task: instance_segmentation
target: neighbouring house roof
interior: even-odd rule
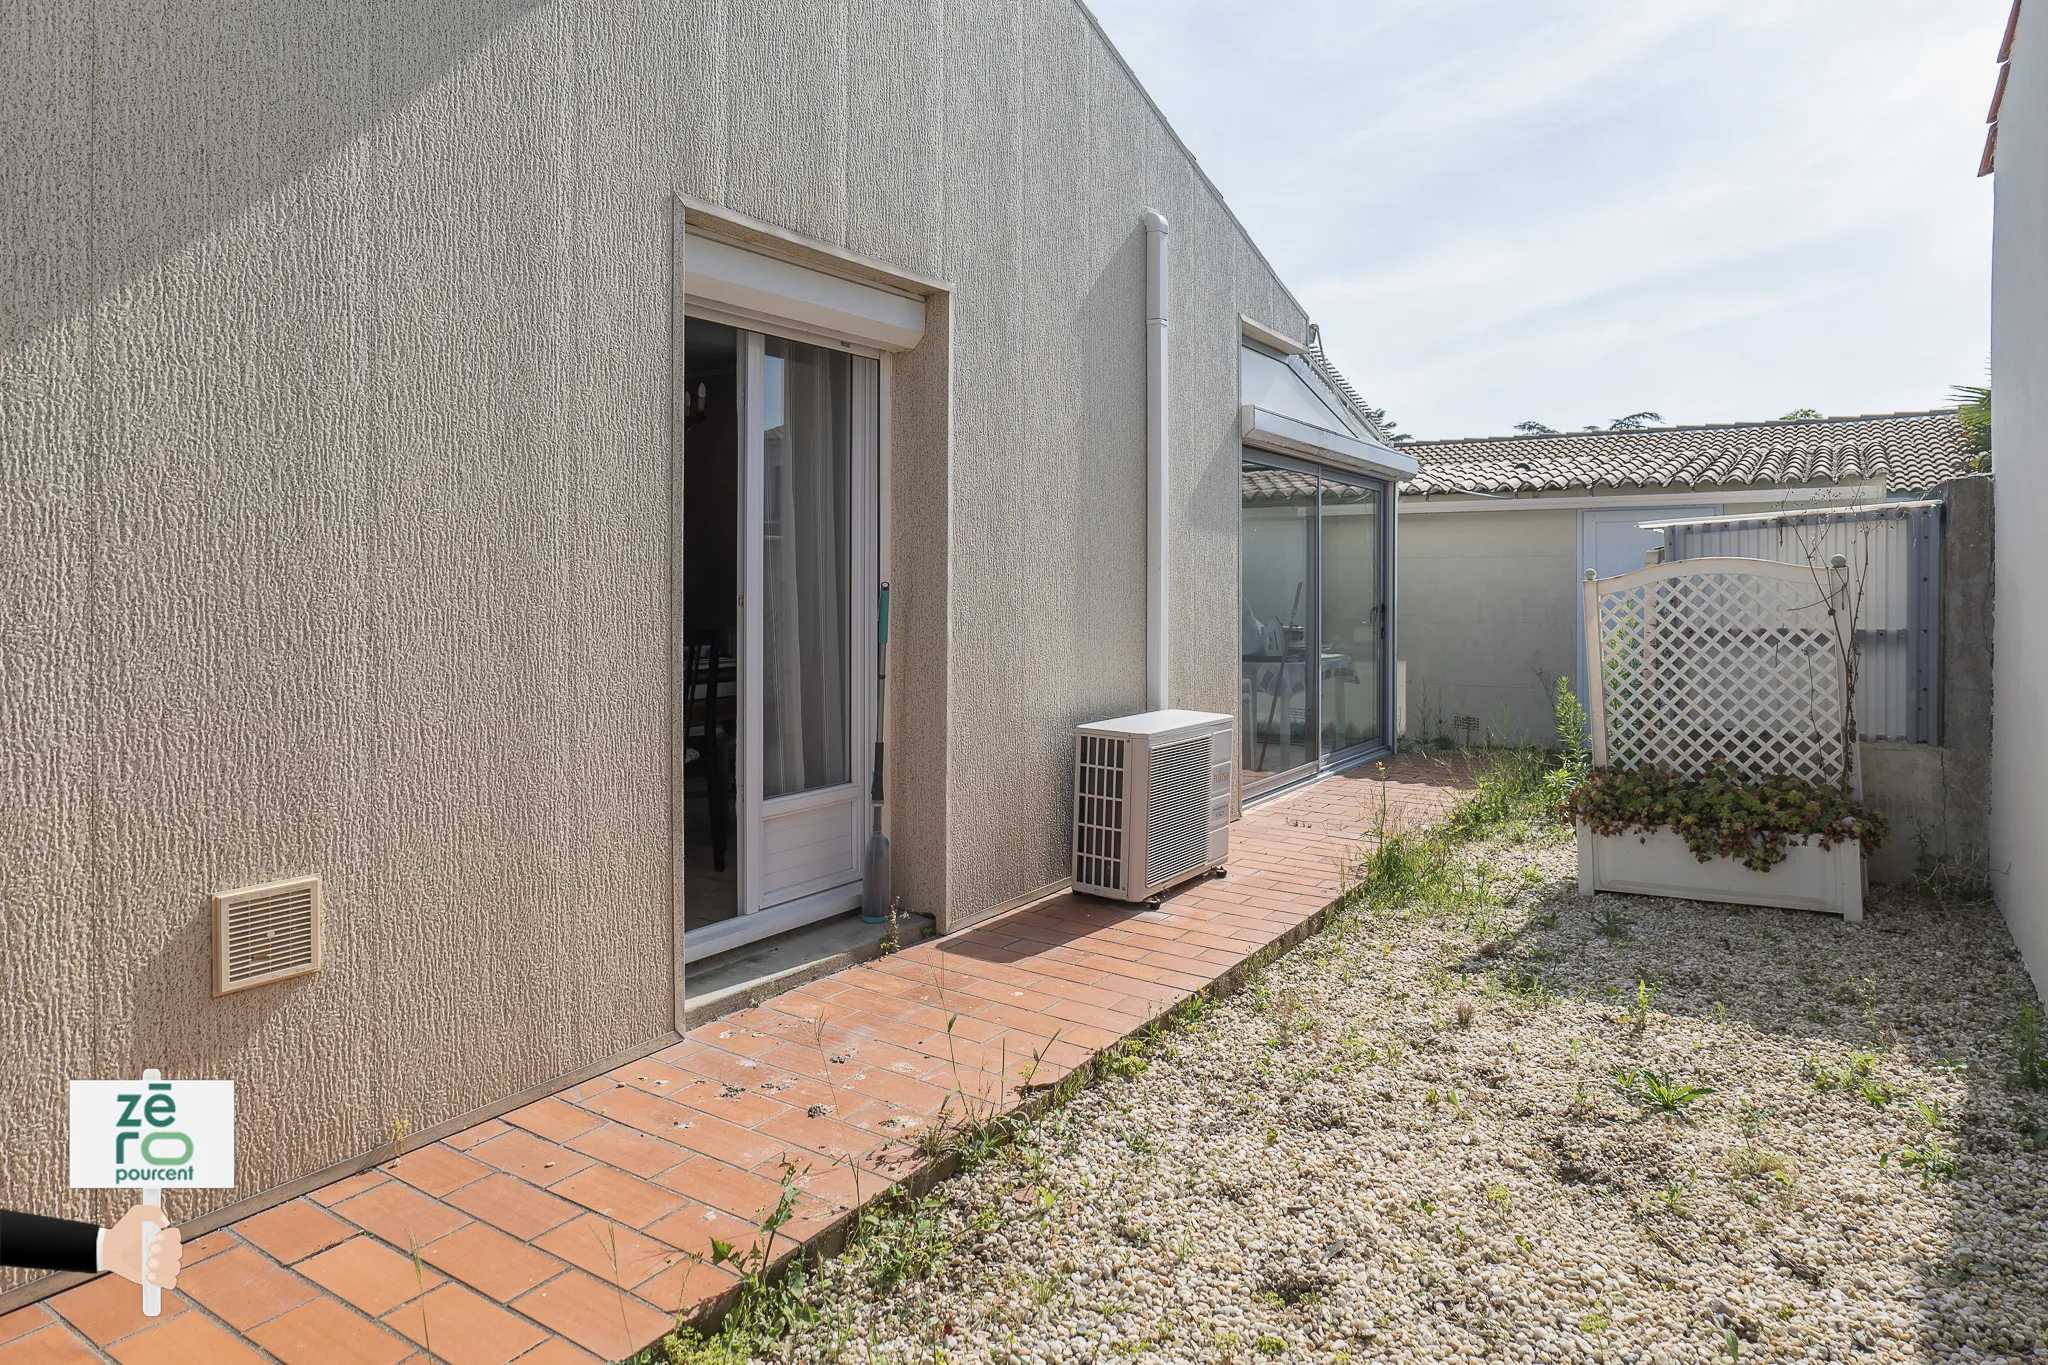
[[[1686,489],[1723,486],[1809,487],[1882,482],[1889,493],[1921,494],[1971,469],[1974,457],[1956,409],[1800,420],[1412,442],[1403,447],[1421,461],[1421,474],[1401,488],[1403,495],[1533,493],[1611,489]]]

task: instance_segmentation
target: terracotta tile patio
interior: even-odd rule
[[[1384,785],[1370,765],[1257,805],[1233,829],[1229,877],[1189,884],[1152,910],[1060,895],[807,985],[701,1028],[651,1056],[195,1240],[160,1319],[143,1319],[136,1287],[107,1276],[0,1318],[0,1365],[396,1362],[436,1359],[459,1365],[552,1365],[623,1358],[660,1337],[675,1316],[710,1309],[736,1282],[727,1272],[689,1261],[717,1240],[746,1247],[792,1164],[800,1199],[786,1232],[807,1240],[836,1228],[855,1204],[923,1171],[914,1136],[943,1107],[1014,1108],[1026,1081],[1043,1086],[1154,1021],[1258,952],[1293,939],[1339,894],[1341,867],[1375,828],[1384,801],[1389,821],[1422,824],[1448,808],[1456,785],[1442,765],[1408,755],[1388,763]]]

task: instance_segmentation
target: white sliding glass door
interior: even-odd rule
[[[1388,487],[1381,481],[1270,452],[1246,449],[1241,467],[1240,614],[1241,641],[1240,762],[1245,796],[1257,796],[1331,767],[1341,767],[1386,749],[1389,725],[1388,588],[1391,576]]]
[[[737,785],[740,917],[772,913],[774,924],[712,926],[711,937],[749,938],[854,908],[858,902],[869,811],[865,762],[873,720],[875,585],[875,472],[879,368],[872,358],[743,330],[740,514]]]

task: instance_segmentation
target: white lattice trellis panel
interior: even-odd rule
[[[1783,773],[1829,785],[1843,778],[1843,662],[1829,608],[1827,570],[1818,581],[1809,569],[1758,560],[1701,558],[1586,583],[1585,605],[1595,762],[1624,769],[1648,762],[1690,777],[1727,762],[1752,779]]]

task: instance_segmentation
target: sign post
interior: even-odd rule
[[[75,1188],[133,1188],[144,1206],[159,1207],[164,1188],[232,1188],[234,1184],[233,1081],[165,1081],[154,1068],[144,1071],[141,1081],[70,1081],[70,1187]],[[142,1304],[145,1317],[161,1315],[161,1290],[146,1279],[149,1255],[160,1229],[155,1223],[141,1225]]]

